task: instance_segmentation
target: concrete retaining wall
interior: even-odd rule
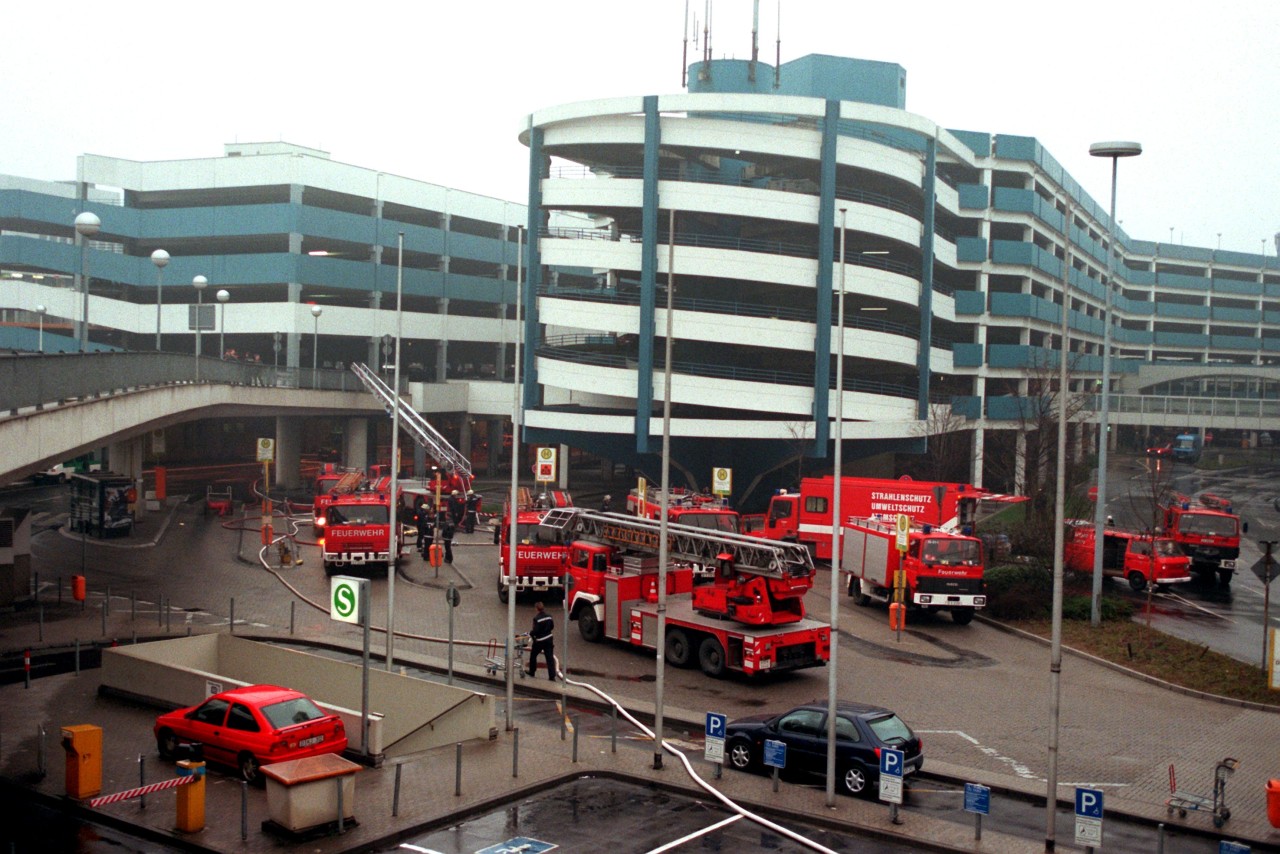
[[[102,652],[102,690],[173,707],[195,705],[209,695],[212,682],[219,691],[250,684],[277,684],[305,692],[323,707],[342,715],[353,750],[360,745],[361,665],[223,634],[210,634],[107,649]],[[494,697],[371,668],[369,672],[369,752],[376,756],[400,756],[460,741],[491,737],[494,730]]]

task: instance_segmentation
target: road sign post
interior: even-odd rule
[[[727,717],[723,714],[707,711],[705,721],[705,732],[704,759],[715,764],[715,775],[718,780],[721,775],[724,758],[725,736],[727,724]]]
[[[902,822],[898,815],[898,805],[902,803],[902,796],[904,761],[904,753],[900,750],[885,748],[880,753],[879,799],[890,804],[890,819],[893,824],[901,824]]]
[[[1077,787],[1075,791],[1075,844],[1085,846],[1087,852],[1092,852],[1096,846],[1101,848],[1103,840],[1104,794],[1102,790]]]
[[[778,740],[766,739],[763,745],[763,762],[765,766],[773,768],[772,779],[774,793],[778,792],[779,786],[780,770],[786,767],[786,743]]]
[[[332,576],[331,581],[330,608],[331,620],[363,625],[362,660],[361,739],[361,754],[368,757],[369,704],[370,625],[369,610],[369,580],[350,576]]]
[[[964,810],[975,814],[975,841],[981,841],[982,816],[990,813],[990,788],[979,784],[971,783],[966,783],[964,793]]]

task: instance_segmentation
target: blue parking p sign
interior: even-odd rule
[[[1084,788],[1076,788],[1075,793],[1075,815],[1084,817],[1102,820],[1104,807],[1104,791]]]
[[[723,714],[706,712],[705,731],[706,738],[718,738],[722,739],[725,737],[727,722],[727,716]]]
[[[902,751],[894,749],[882,749],[880,755],[880,773],[882,777],[884,776],[902,778],[904,769],[904,755]]]

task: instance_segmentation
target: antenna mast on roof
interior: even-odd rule
[[[756,69],[758,57],[759,10],[759,0],[754,0],[753,7],[753,21],[752,38],[751,57],[748,77],[749,81],[754,83],[756,79]]]
[[[703,37],[702,52],[702,61],[699,72],[699,80],[704,82],[710,79],[709,65],[710,57],[710,10],[711,0],[705,0],[704,7]]]
[[[781,65],[780,56],[780,41],[781,0],[777,0],[777,22],[776,45],[775,75],[774,88],[776,91],[780,86],[780,69]]]
[[[681,72],[682,76],[681,88],[687,88],[687,55],[689,28],[689,0],[685,1],[685,13],[683,37]]]

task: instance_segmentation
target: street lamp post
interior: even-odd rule
[[[312,387],[316,389],[318,358],[318,325],[319,319],[323,311],[322,307],[318,305],[313,305],[310,310],[314,319],[313,340],[313,366]]]
[[[217,301],[221,304],[220,308],[219,329],[219,353],[224,356],[226,352],[225,347],[225,304],[230,300],[230,292],[224,289],[220,289],[216,294]]]
[[[156,338],[156,351],[160,352],[162,348],[162,278],[163,270],[168,264],[170,260],[170,254],[162,249],[156,249],[151,254],[151,260],[157,269],[157,315]]]
[[[192,286],[196,293],[197,299],[195,352],[196,362],[196,381],[199,382],[200,376],[200,360],[202,353],[202,342],[201,338],[202,326],[202,294],[208,283],[208,278],[202,275],[196,275],[192,281]]]
[[[1101,404],[1099,416],[1099,436],[1097,490],[1095,513],[1095,537],[1091,603],[1091,625],[1097,627],[1101,621],[1100,602],[1102,583],[1102,565],[1106,509],[1106,494],[1109,429],[1110,355],[1112,336],[1112,319],[1111,314],[1116,245],[1115,219],[1117,166],[1119,158],[1137,156],[1143,151],[1140,143],[1128,141],[1108,141],[1091,144],[1089,149],[1091,156],[1112,158],[1110,214],[1108,225],[1109,241],[1107,256],[1107,281],[1104,304],[1105,321],[1102,360],[1102,373]]]
[[[97,235],[101,227],[101,221],[99,217],[91,212],[85,211],[75,217],[74,225],[76,232],[81,238],[80,254],[82,287],[83,289],[81,319],[79,331],[79,351],[83,353],[88,349],[89,327],[88,311],[89,297],[89,268],[86,250],[89,238]]]
[[[43,319],[47,309],[45,305],[41,304],[36,306],[36,312],[38,316],[39,323],[38,344],[38,351],[42,354],[44,353],[43,344]]]

